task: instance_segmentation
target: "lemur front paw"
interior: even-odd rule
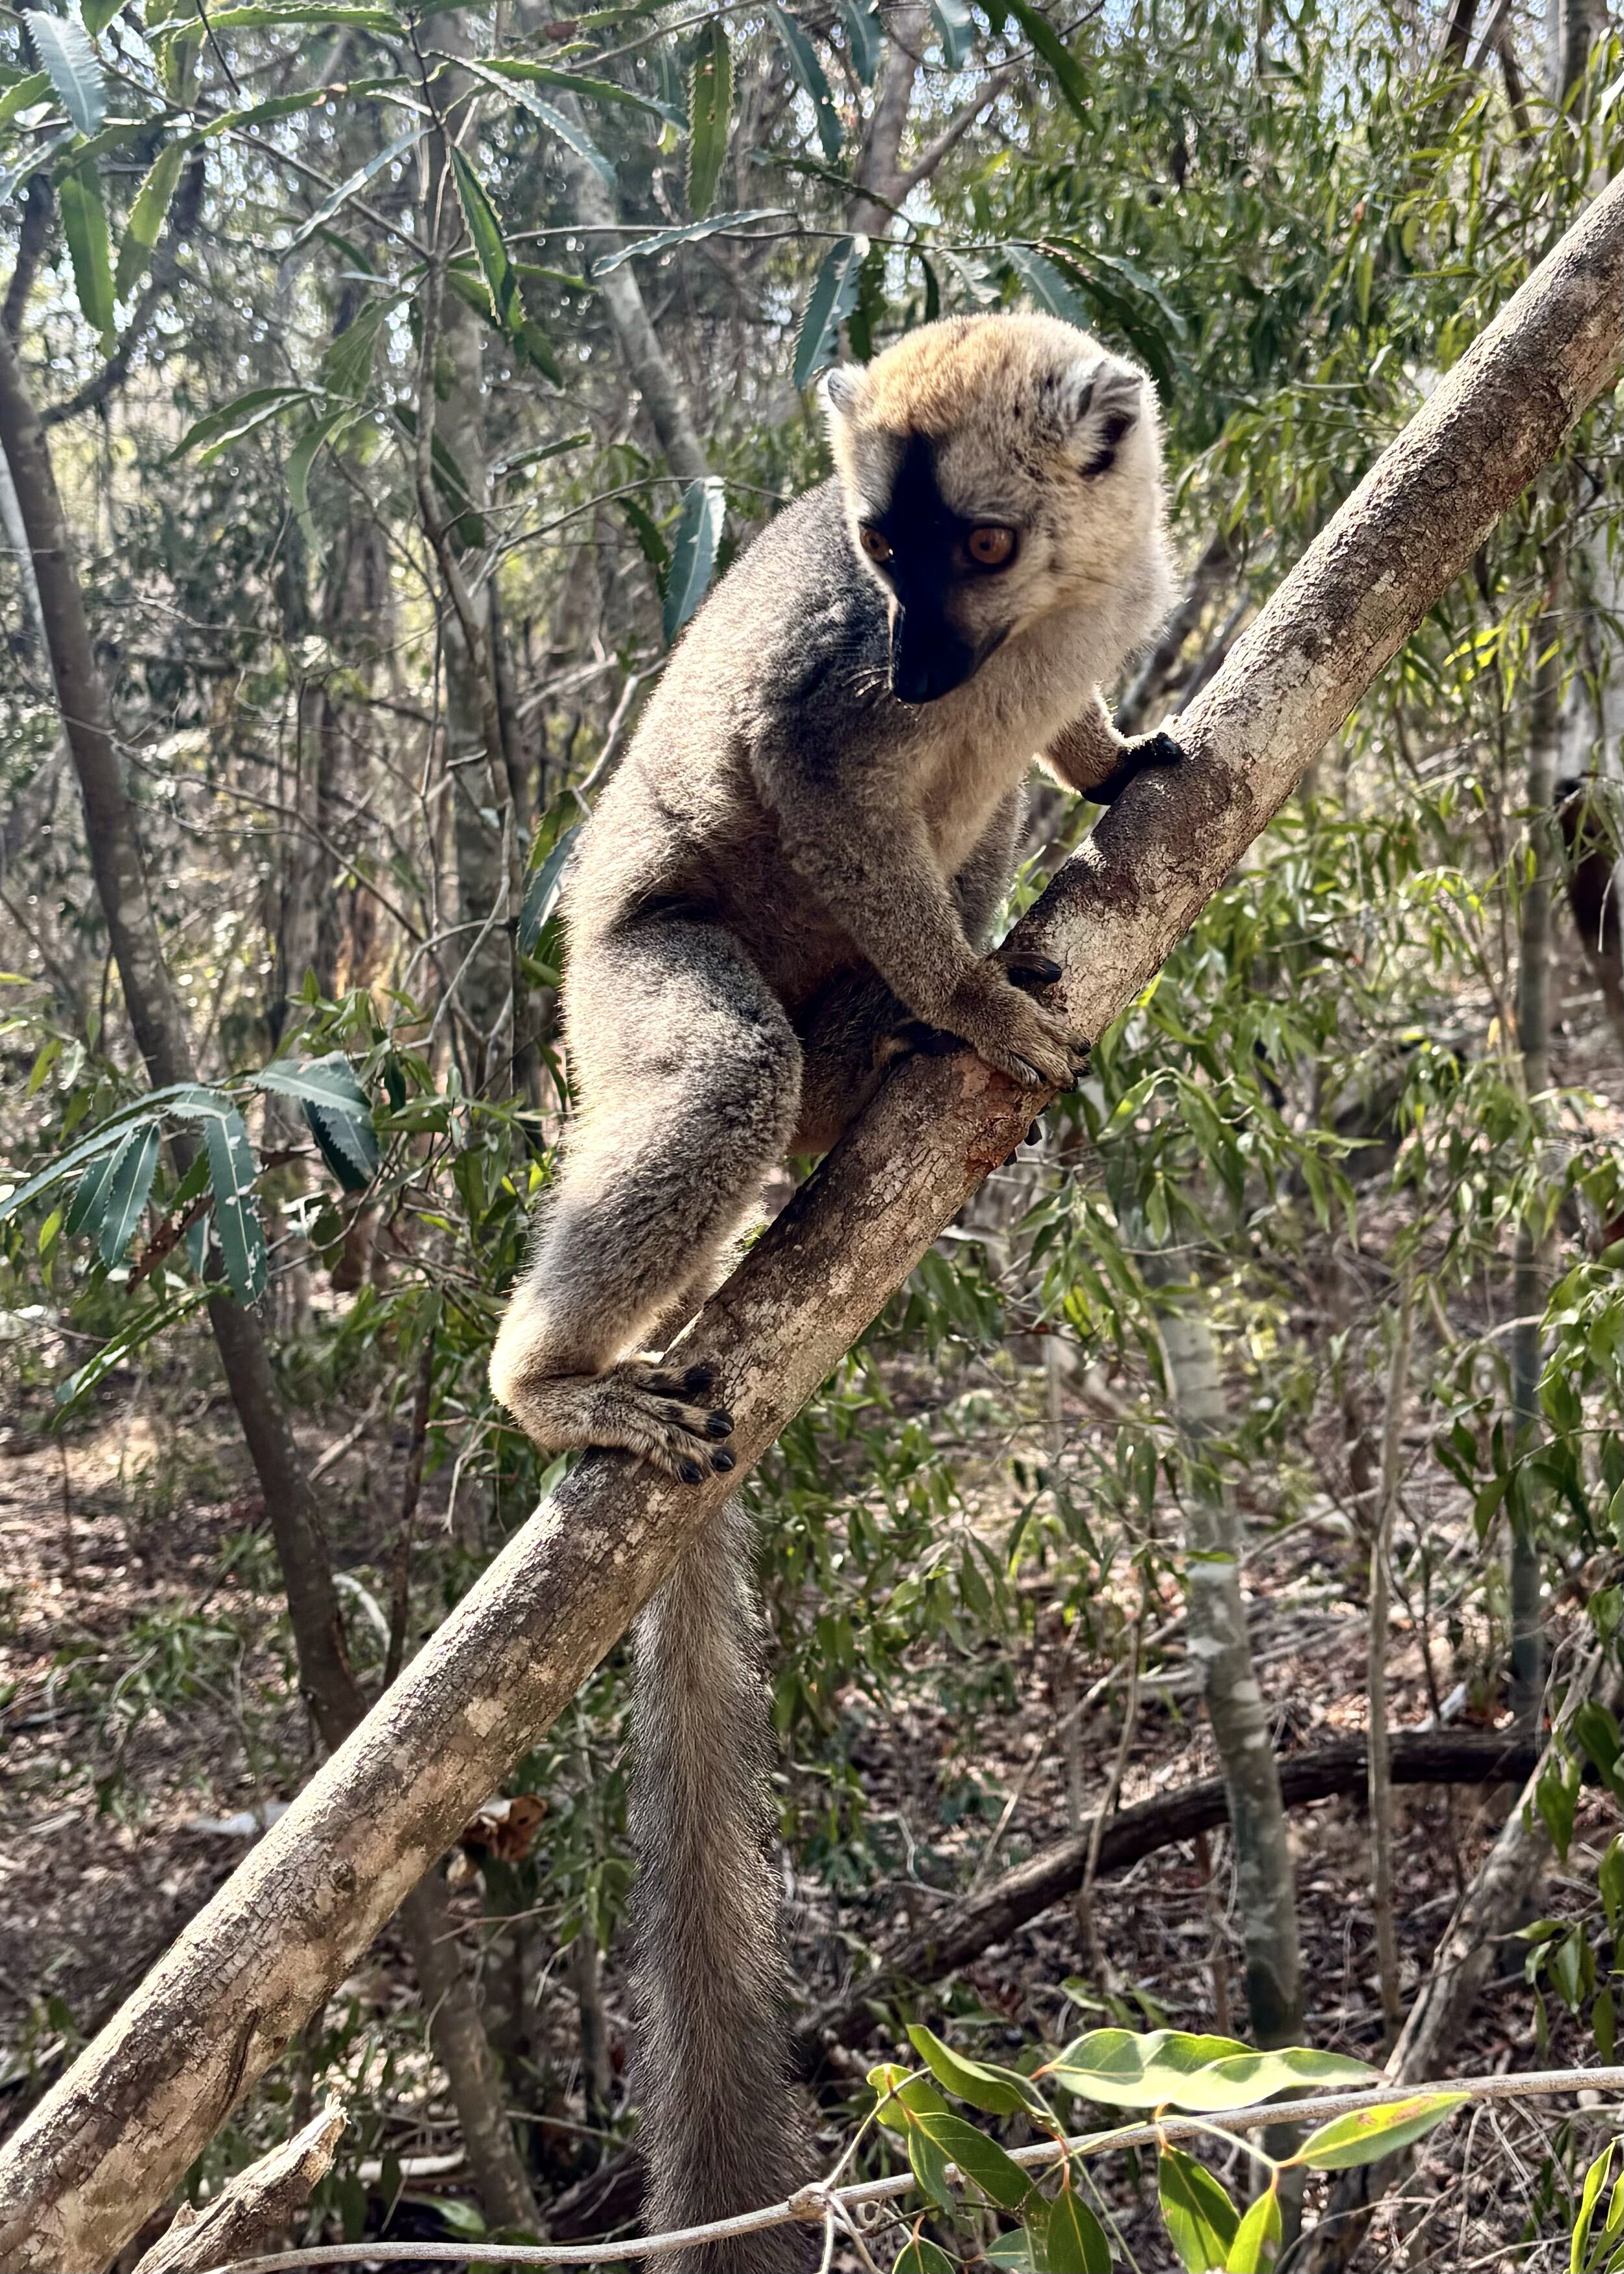
[[[1163,728],[1131,747],[1131,756],[1139,767],[1167,766],[1183,763],[1188,755],[1172,735]]]
[[[978,1055],[1025,1087],[1064,1089],[1072,1086],[1087,1058],[1087,1044],[1073,1035],[1064,1017],[1038,1005],[1021,987],[1052,984],[1062,974],[1049,958],[1016,955],[1007,963],[996,958],[988,959],[959,983],[945,1012],[944,1022],[974,1048]]]

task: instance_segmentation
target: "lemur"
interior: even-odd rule
[[[582,840],[564,890],[566,1043],[578,1111],[492,1359],[492,1387],[542,1450],[619,1446],[687,1485],[734,1466],[717,1368],[703,1359],[670,1369],[650,1356],[697,1307],[776,1163],[831,1147],[904,1049],[961,1042],[1024,1086],[1068,1086],[1085,1046],[1034,993],[1059,968],[987,953],[989,931],[1011,877],[1024,779],[1036,753],[1078,793],[1109,802],[1141,770],[1180,757],[1168,735],[1124,742],[1100,693],[1164,614],[1171,591],[1157,406],[1147,375],[1075,327],[1043,315],[957,317],[914,329],[867,365],[836,368],[823,387],[836,475],[777,516],[721,581],[680,639]],[[810,2175],[808,2135],[786,2069],[784,1959],[773,1872],[763,1645],[749,1529],[734,1505],[715,1519],[638,1625],[635,1791],[645,2219],[651,2233],[730,2215],[790,2191]],[[803,2228],[785,2227],[680,2256],[685,2274],[775,2274],[802,2263]]]

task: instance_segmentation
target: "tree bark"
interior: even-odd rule
[[[312,2190],[329,2168],[347,2120],[344,2104],[334,2101],[280,2147],[235,2175],[199,2216],[184,2205],[166,2233],[139,2263],[134,2274],[206,2274],[265,2245],[272,2245],[306,2205]]]
[[[966,1054],[908,1060],[681,1338],[716,1359],[735,1423],[736,1473],[690,1489],[664,1483],[620,1454],[590,1453],[490,1566],[438,1633],[0,2154],[0,2262],[13,2270],[99,2263],[125,2240],[518,1756],[535,1742],[699,1532],[981,1180],[1019,1146],[1041,1100]],[[1180,724],[1186,763],[1134,783],[1017,930],[1021,947],[1056,957],[1074,1030],[1095,1036],[1140,989],[1378,674],[1618,367],[1624,340],[1624,178],[1604,192],[1452,371],[1320,535]]]
[[[900,162],[900,150],[908,119],[929,17],[921,0],[906,0],[884,20],[888,49],[858,169],[859,192],[848,202],[847,230],[877,238],[889,235],[892,223],[891,207],[898,203],[906,188]]]

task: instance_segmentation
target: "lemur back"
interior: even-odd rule
[[[959,319],[910,334],[866,369],[831,373],[825,388],[836,477],[778,516],[720,584],[680,641],[589,827],[566,890],[565,1031],[578,1111],[492,1359],[492,1385],[543,1450],[618,1446],[690,1487],[734,1467],[725,1385],[703,1355],[678,1369],[651,1355],[702,1302],[777,1160],[833,1144],[902,1049],[967,1045],[1021,1084],[1064,1085],[1085,1046],[1036,996],[1057,968],[987,955],[987,935],[1010,878],[1022,782],[1036,753],[1074,788],[1102,801],[1178,750],[1164,735],[1124,744],[1099,693],[1155,625],[1169,599],[1159,435],[1148,380],[1084,333],[1045,317]],[[656,2231],[742,2211],[811,2177],[808,2137],[786,2074],[781,2009],[785,1982],[766,1781],[771,1745],[748,1525],[729,1510],[690,1553],[639,1627],[635,1815],[643,1972],[642,2140]],[[778,2274],[804,2263],[804,2231],[786,2228],[670,2261],[694,2274]]]

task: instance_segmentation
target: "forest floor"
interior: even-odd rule
[[[313,1758],[281,1651],[274,1577],[225,1408],[199,1389],[179,1421],[113,1391],[94,1426],[54,1442],[19,1413],[0,1441],[0,2088],[18,2114],[116,2006],[244,1853],[256,1811],[291,1796]],[[1068,1834],[1077,1804],[1091,1809],[1118,1740],[1121,1687],[1107,1684],[1071,1751],[1058,1738],[1055,1669],[1035,1652],[1015,1668],[1019,1706],[966,1731],[929,1698],[867,1722],[854,1745],[871,1820],[890,1821],[929,1864],[840,1901],[808,1879],[791,1887],[798,1984],[815,2005],[839,1987],[853,1946],[882,1953],[917,1928],[973,1871],[993,1829],[986,1810],[963,1807],[966,1752],[994,1796],[1021,1796],[983,1876]],[[1255,1645],[1284,1754],[1363,1727],[1366,1639],[1359,1551],[1348,1521],[1327,1499],[1281,1533],[1259,1532],[1246,1573]],[[1226,1840],[1215,1834],[1205,1850],[1172,1847],[1096,1885],[1093,1917],[1121,2014],[1246,2034]],[[1380,2059],[1381,2037],[1363,1807],[1334,1799],[1293,1815],[1310,2044]],[[1558,2264],[1557,2242],[1507,2258],[1525,2229],[1555,2234],[1538,2193],[1549,2122],[1489,2112],[1438,2135],[1413,2184],[1444,2265]],[[1054,2043],[1111,2015],[1072,2004],[1061,1986],[1085,1964],[1077,1911],[1061,1904],[970,1966],[947,1999],[968,2048],[1005,2059],[1036,2033]],[[1407,1995],[1428,1967],[1457,1895],[1505,1816],[1509,1789],[1398,1793],[1398,1918]],[[1216,1765],[1175,1631],[1147,1667],[1120,1792],[1123,1803],[1152,1798],[1212,1773]],[[1459,1620],[1434,1623],[1430,1682],[1417,1633],[1400,1612],[1391,1662],[1394,1727],[1423,1727],[1440,1698],[1483,1727],[1495,1723],[1498,1701],[1472,1692],[1485,1638]],[[1544,2060],[1521,1942],[1511,1943],[1455,2064],[1460,2072],[1503,2070]],[[418,2157],[411,2193],[462,2184],[448,2114],[426,2075],[384,2138],[396,2154]],[[1126,2246],[1147,2269],[1165,2257],[1147,2173],[1122,2160],[1102,2177]],[[575,2007],[543,1966],[530,2051],[550,2053],[566,2108],[576,2052]],[[1570,1864],[1547,1885],[1549,1909],[1581,1902],[1613,1826],[1604,1806],[1584,1797]],[[380,2015],[414,2006],[410,1972],[387,1937],[346,1989]],[[612,1966],[604,1988],[616,2069],[630,2034],[624,1983]],[[1464,1547],[1462,1509],[1440,1503],[1426,1519]],[[1077,1695],[1109,1670],[1103,1660],[1071,1669]],[[578,2124],[558,2176],[584,2168]],[[460,1900],[470,1919],[482,1907],[472,1874]],[[824,2135],[832,2157],[843,2136],[838,2107]],[[875,2039],[861,2061],[907,2051]],[[377,1472],[376,1450],[339,1474]],[[1149,1621],[1177,1622],[1172,1594]],[[1563,2050],[1560,2008],[1549,2052]]]

